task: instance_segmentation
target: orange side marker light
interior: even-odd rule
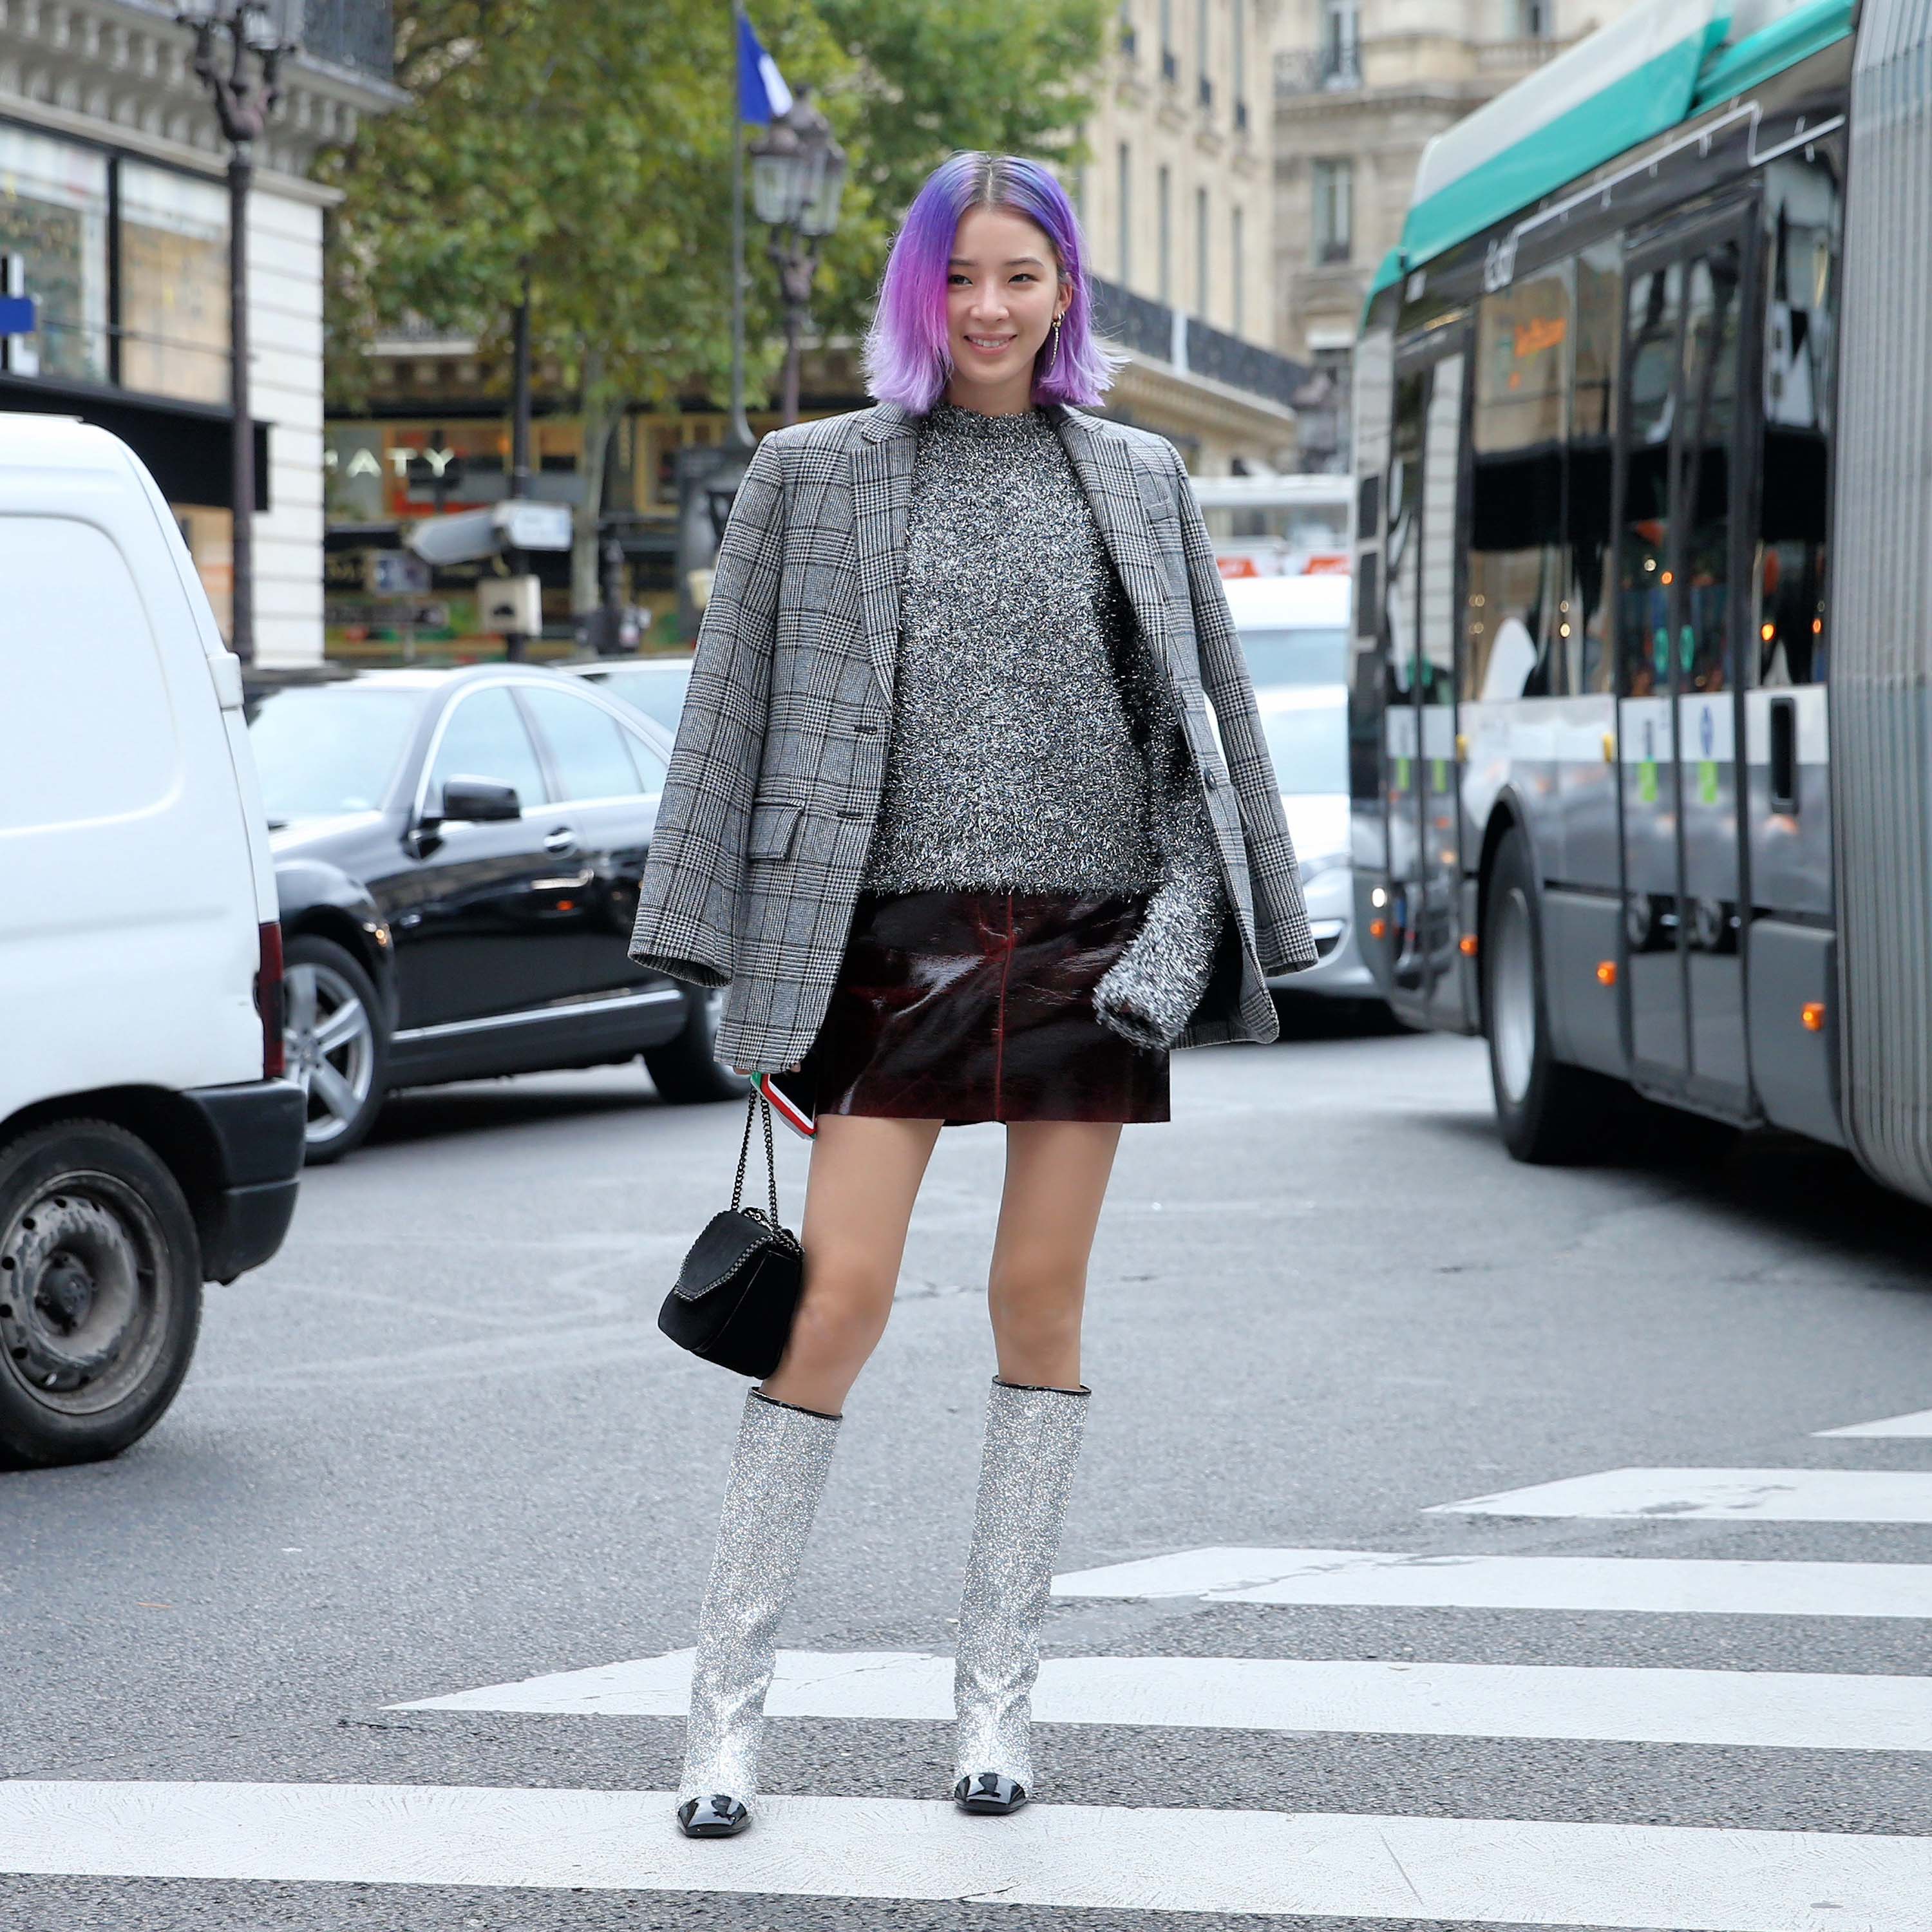
[[[1599,962],[1595,969],[1595,975],[1599,983],[1606,987],[1616,986],[1618,977],[1618,967],[1614,959]]]
[[[1371,921],[1369,928],[1370,937],[1378,940],[1386,938],[1388,931],[1388,924],[1385,920],[1378,918]]]
[[[1466,934],[1462,936],[1459,942],[1460,950],[1464,956],[1474,957],[1478,950],[1478,942],[1476,934]]]
[[[1804,1004],[1801,1010],[1802,1022],[1806,1030],[1815,1033],[1822,1031],[1825,1026],[1827,1014],[1826,1003],[1820,1001],[1810,1001]]]

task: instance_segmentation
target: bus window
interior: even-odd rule
[[[1682,265],[1674,261],[1642,271],[1632,278],[1628,295],[1630,362],[1628,381],[1630,416],[1625,440],[1628,452],[1622,518],[1623,532],[1617,629],[1624,693],[1634,698],[1661,693],[1670,686],[1668,622],[1670,568],[1670,468],[1673,380],[1678,356],[1682,290]]]
[[[1794,155],[1767,169],[1767,272],[1761,510],[1755,562],[1756,650],[1750,667],[1756,683],[1771,687],[1825,682],[1828,656],[1824,586],[1833,354],[1832,331],[1839,200],[1837,181],[1826,162],[1808,164]]]
[[[1684,477],[1679,517],[1683,529],[1682,566],[1686,575],[1679,674],[1684,688],[1713,692],[1728,688],[1730,502],[1741,302],[1741,252],[1736,240],[1728,240],[1694,258],[1688,268],[1683,342],[1684,423],[1679,447]]]
[[[1612,682],[1606,580],[1612,532],[1612,483],[1621,303],[1621,255],[1618,244],[1610,241],[1584,249],[1574,261],[1575,342],[1564,495],[1570,557],[1568,593],[1569,634],[1561,640],[1569,664],[1564,687],[1574,694],[1608,692]]]
[[[1461,693],[1465,700],[1495,700],[1566,692],[1564,644],[1572,628],[1562,549],[1564,450],[1571,328],[1570,265],[1563,262],[1484,298],[1478,319],[1469,547]]]

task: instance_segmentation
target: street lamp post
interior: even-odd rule
[[[244,664],[254,659],[253,520],[256,487],[254,426],[250,406],[247,214],[254,142],[260,137],[280,97],[280,65],[299,46],[306,0],[178,0],[177,20],[195,32],[194,71],[212,96],[223,134],[229,146],[232,532],[231,647]]]
[[[782,403],[783,420],[788,425],[798,419],[800,346],[817,263],[817,243],[836,229],[847,162],[826,118],[808,100],[809,89],[801,87],[791,106],[751,148],[753,204],[758,218],[772,230],[768,252],[778,273],[787,349]]]

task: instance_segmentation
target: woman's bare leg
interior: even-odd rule
[[[835,1114],[820,1115],[813,1141],[800,1237],[804,1251],[803,1292],[788,1348],[776,1370],[759,1385],[762,1393],[782,1401],[829,1414],[839,1414],[850,1388],[884,1332],[890,1312],[914,1203],[942,1121]]]
[[[988,1300],[1000,1378],[1010,1383],[1070,1389],[1080,1387],[1080,1338],[1088,1261],[1119,1140],[1121,1123],[1029,1121],[1008,1123],[1006,1172],[988,1282]]]

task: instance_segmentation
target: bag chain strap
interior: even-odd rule
[[[782,1232],[776,1190],[771,1104],[761,1088],[754,1084],[748,1096],[747,1112],[730,1205],[734,1212],[739,1211],[749,1149],[752,1121],[754,1108],[762,1108],[770,1193],[770,1220],[773,1229]],[[756,1208],[745,1210],[756,1215]]]

